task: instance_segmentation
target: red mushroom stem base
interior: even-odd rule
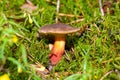
[[[61,60],[63,53],[64,55],[65,42],[65,35],[56,35],[55,37],[55,41],[51,52],[49,56],[51,64],[54,65],[55,65]]]

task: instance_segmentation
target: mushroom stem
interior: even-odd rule
[[[65,35],[56,35],[55,37],[55,41],[51,52],[49,56],[51,64],[54,65],[55,65],[61,60],[63,53],[64,55],[65,43]]]

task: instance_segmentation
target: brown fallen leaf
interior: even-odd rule
[[[44,66],[40,64],[41,65],[37,64],[30,64],[31,70],[35,70],[38,75],[47,75],[49,72]]]

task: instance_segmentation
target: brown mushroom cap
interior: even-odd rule
[[[74,28],[66,24],[62,23],[54,23],[56,24],[47,25],[40,28],[39,33],[44,34],[65,34],[72,33],[76,32],[80,30],[80,28]]]

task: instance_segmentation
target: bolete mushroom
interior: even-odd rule
[[[54,35],[55,39],[54,38],[54,43],[53,47],[49,56],[51,65],[55,65],[61,60],[62,56],[64,53],[65,48],[65,44],[66,34],[73,33],[81,30],[79,29],[81,28],[74,28],[66,24],[62,23],[54,23],[56,24],[52,24],[44,26],[39,29],[39,34],[47,34]]]

